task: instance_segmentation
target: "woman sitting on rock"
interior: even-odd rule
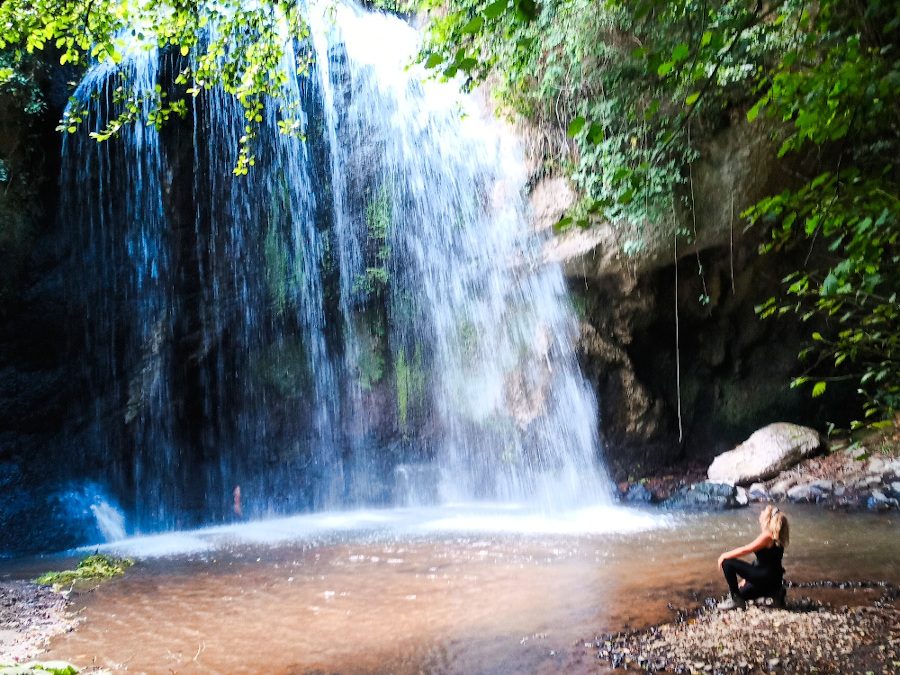
[[[776,606],[784,607],[785,592],[782,586],[783,575],[782,560],[784,549],[789,543],[789,526],[786,516],[776,507],[768,504],[759,515],[761,534],[751,543],[724,553],[718,558],[718,565],[723,572],[730,590],[730,598],[718,604],[719,610],[728,610],[745,606],[745,601],[762,597],[773,597]],[[757,560],[752,564],[738,558],[755,552]],[[742,577],[742,582],[738,584],[738,576]]]

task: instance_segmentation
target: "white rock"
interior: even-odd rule
[[[749,489],[749,493],[751,497],[756,498],[764,498],[768,496],[768,492],[766,489],[764,484],[760,482],[756,482],[751,485]]]
[[[769,489],[769,493],[772,497],[779,498],[784,497],[788,490],[797,483],[797,479],[789,477],[777,482]]]
[[[882,458],[876,457],[872,457],[869,461],[866,469],[869,474],[876,475],[881,475],[885,469],[887,464]]]
[[[815,430],[788,423],[775,423],[767,426],[753,433],[746,441],[735,448],[716,457],[708,470],[709,481],[737,484],[746,484],[771,478],[815,453],[821,446],[820,436]]]
[[[816,489],[823,492],[832,492],[834,486],[833,481],[829,480],[819,479],[821,480],[816,480],[810,483],[810,488]]]
[[[812,495],[811,485],[807,484],[802,484],[793,487],[787,491],[787,497],[792,501],[809,501]]]

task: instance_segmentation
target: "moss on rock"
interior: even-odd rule
[[[97,581],[110,578],[124,574],[126,570],[134,564],[133,560],[126,558],[119,558],[103,554],[95,554],[82,559],[74,570],[65,570],[57,572],[48,572],[38,577],[34,582],[41,585],[51,586],[55,589],[81,581]]]

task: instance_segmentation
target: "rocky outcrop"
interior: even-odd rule
[[[817,452],[822,447],[819,435],[815,430],[797,425],[785,423],[775,423],[767,426],[753,433],[746,441],[730,451],[720,454],[709,467],[708,476],[711,481],[745,485],[771,478]]]
[[[846,449],[837,449],[825,456],[807,459],[767,481],[753,484],[749,491],[750,500],[756,502],[778,502],[813,503],[842,508],[857,508],[878,511],[897,510],[900,505],[900,435],[893,440],[867,441],[865,445],[855,445]],[[873,453],[867,446],[888,450],[888,455],[881,452]]]
[[[629,224],[601,223],[586,230],[574,229],[551,238],[544,250],[545,260],[562,263],[581,322],[579,349],[583,368],[597,390],[606,459],[616,480],[652,475],[668,466],[709,461],[775,418],[806,425],[849,424],[854,390],[831,385],[824,396],[815,399],[788,384],[797,373],[797,356],[814,328],[793,317],[760,320],[754,307],[782,291],[781,278],[822,252],[817,249],[789,250],[761,257],[757,249],[768,233],[763,227],[748,230],[739,214],[750,205],[794,180],[789,167],[778,163],[765,128],[735,120],[701,144],[701,158],[691,168],[685,201],[694,207],[678,214],[680,231],[676,261],[671,224],[644,224],[642,247],[627,254],[625,243],[637,233]],[[532,198],[539,228],[549,228],[572,202],[572,194],[556,178],[537,181]]]

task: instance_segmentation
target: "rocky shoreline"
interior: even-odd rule
[[[805,457],[796,457],[769,477],[750,481],[719,482],[708,477],[714,471],[698,464],[683,467],[678,470],[618,484],[619,500],[628,503],[657,504],[665,508],[738,508],[753,503],[813,503],[836,509],[865,509],[876,511],[900,510],[900,436],[896,431],[893,435],[881,434],[871,437],[866,442],[823,444]]]
[[[0,585],[0,665],[22,663],[28,661],[44,651],[47,642],[54,636],[73,630],[79,621],[67,612],[67,600],[64,595],[47,587],[23,581],[2,581]]]
[[[833,606],[805,597],[796,597],[797,585],[789,595],[785,610],[751,602],[746,609],[724,612],[715,610],[715,599],[707,598],[703,607],[689,610],[671,608],[676,612],[676,621],[639,631],[601,635],[594,640],[598,659],[614,668],[650,672],[703,673],[855,673],[890,674],[900,671],[900,610],[896,608],[897,586],[884,582],[863,582],[843,583],[826,581],[804,584],[802,588],[821,586],[843,590],[871,587],[881,591],[881,596],[865,606]]]

